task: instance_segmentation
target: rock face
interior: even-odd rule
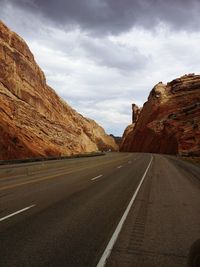
[[[1,21],[0,23],[0,159],[15,159],[31,157],[56,156],[110,149],[115,151],[118,148],[113,138],[107,135],[103,129],[95,121],[85,118],[74,110],[59,97],[52,88],[47,85],[44,74],[36,63],[33,56],[25,42],[16,34],[8,29]]]
[[[136,104],[132,104],[132,124],[128,126],[127,127],[125,130],[123,135],[122,138],[120,145],[120,150],[123,151],[129,151],[129,140],[128,142],[126,141],[132,138],[132,133],[140,114],[141,110],[141,108],[139,108]]]
[[[196,156],[200,156],[200,75],[189,74],[170,82],[166,85],[161,82],[156,85],[151,92],[147,101],[144,105],[138,119],[130,126],[125,131],[123,141],[120,148],[121,151],[142,152],[162,153],[171,154],[175,154]]]
[[[136,104],[132,104],[132,124],[135,124],[137,121],[139,117],[141,110]]]

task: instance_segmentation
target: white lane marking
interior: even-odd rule
[[[152,162],[153,158],[153,156],[152,156],[150,161],[147,167],[139,184],[136,190],[133,195],[133,196],[126,209],[122,217],[109,242],[101,258],[96,267],[104,267],[106,263],[107,258],[109,257],[113,247],[116,241],[124,223],[131,208],[139,191],[142,184],[144,180]]]
[[[118,169],[122,168],[122,165],[121,165],[117,167]]]
[[[0,222],[14,216],[27,210],[37,205],[32,205],[30,206],[29,206],[23,209],[17,211],[4,217],[0,218]]]
[[[90,180],[94,180],[98,179],[103,176],[102,174],[100,175],[95,177]]]

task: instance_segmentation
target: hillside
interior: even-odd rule
[[[102,127],[92,120],[84,117],[78,113],[60,98],[53,89],[49,87],[46,83],[45,75],[35,61],[33,55],[24,40],[15,33],[10,30],[6,25],[0,22],[0,159],[16,159],[34,157],[59,156],[101,150],[117,150],[118,148],[113,138],[107,135]],[[68,90],[73,90],[73,88],[68,88]]]

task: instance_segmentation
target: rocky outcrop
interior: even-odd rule
[[[140,109],[136,104],[132,104],[132,124],[136,123],[139,117],[141,111],[141,107]]]
[[[128,125],[124,132],[122,138],[120,145],[120,150],[123,151],[128,151],[129,142],[126,141],[130,138],[131,140],[132,133],[140,114],[141,110],[141,108],[139,108],[136,104],[132,104],[132,124]]]
[[[174,154],[200,156],[200,75],[189,74],[170,82],[166,85],[161,82],[156,85],[151,92],[147,101],[144,105],[138,119],[135,124],[134,124],[125,131],[122,144],[120,148],[121,151],[144,152]]]
[[[0,21],[0,159],[15,159],[31,157],[57,156],[102,150],[117,150],[117,146],[113,138],[107,135],[103,129],[95,121],[85,118],[74,110],[59,97],[52,88],[47,85],[44,74],[36,63],[33,56],[25,42],[18,35],[11,31]]]

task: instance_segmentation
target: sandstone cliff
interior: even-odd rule
[[[57,156],[108,149],[116,150],[117,146],[113,138],[107,135],[103,129],[95,121],[85,118],[74,110],[59,97],[52,88],[47,85],[44,74],[36,63],[33,56],[25,42],[18,35],[11,31],[0,21],[0,159],[14,159],[32,157]]]
[[[128,140],[132,138],[132,133],[140,114],[141,110],[141,108],[139,108],[136,104],[132,104],[132,124],[128,125],[123,134],[122,139],[120,145],[121,152],[122,151],[129,151],[129,142]]]
[[[200,156],[200,75],[189,74],[170,82],[166,85],[161,82],[154,87],[149,96],[148,100],[144,105],[138,119],[125,131],[122,144],[120,148],[121,151],[144,152],[189,155]]]

